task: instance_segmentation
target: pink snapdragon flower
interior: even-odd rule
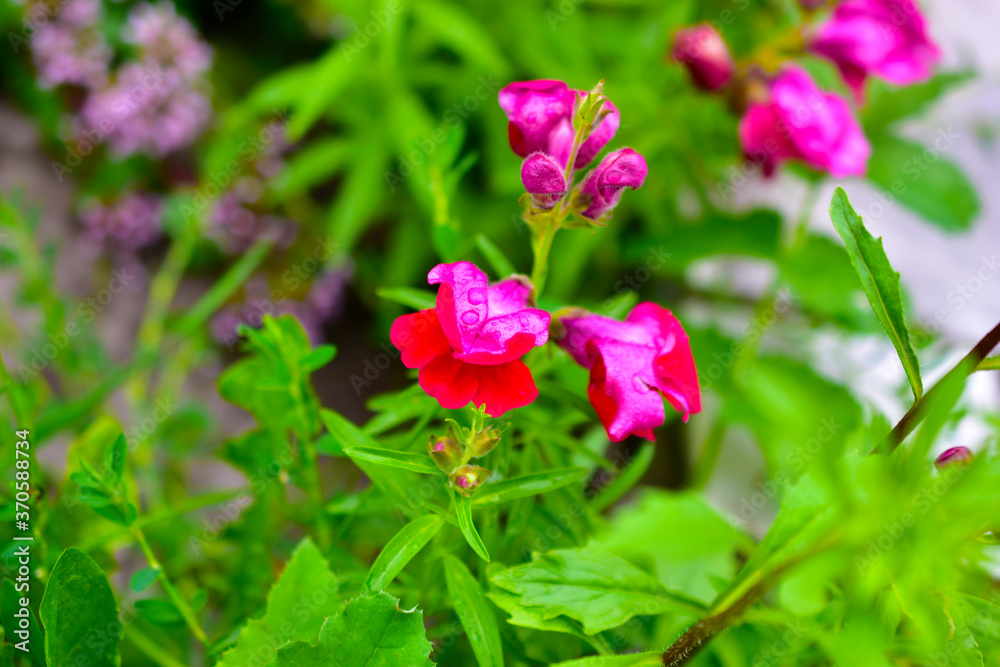
[[[389,339],[401,352],[401,359],[407,368],[420,368],[419,385],[444,408],[457,409],[472,402],[494,417],[532,402],[538,393],[530,372],[520,358],[534,347],[544,345],[548,338],[549,313],[528,306],[532,287],[524,280],[514,277],[490,285],[486,275],[471,262],[437,265],[428,276],[428,283],[440,285],[435,308],[399,317],[392,325]]]
[[[942,59],[940,51],[928,34],[925,20],[915,0],[847,0],[836,5],[831,19],[820,27],[808,46],[811,51],[834,62],[859,101],[864,99],[864,88],[867,77],[871,76],[883,79],[895,85],[903,86],[929,79],[934,65]]]
[[[629,148],[622,148],[606,155],[599,165],[587,174],[580,188],[580,198],[586,207],[581,215],[592,220],[598,220],[615,208],[619,202],[624,188],[636,189],[642,186],[648,173],[647,164],[642,155]]]
[[[709,25],[700,25],[678,31],[672,52],[673,59],[685,65],[693,82],[702,89],[713,91],[726,87],[732,79],[736,71],[736,64],[725,43],[717,31]]]
[[[766,175],[772,174],[778,164],[788,160],[799,160],[818,170],[825,171],[836,177],[864,175],[871,149],[867,139],[845,100],[837,95],[821,91],[805,71],[795,66],[789,66],[778,73],[769,83],[767,100],[763,102],[752,102],[739,124],[739,135],[745,153],[750,160],[761,164]]]
[[[553,158],[543,152],[536,152],[527,157],[522,165],[521,174],[523,184],[527,192],[532,195],[533,204],[538,208],[545,209],[552,208],[559,199],[566,193],[568,187],[563,167]]]
[[[499,92],[499,103],[509,119],[508,131],[511,148],[519,156],[526,157],[535,152],[545,152],[565,167],[568,162],[574,139],[573,116],[577,104],[587,95],[586,91],[571,89],[563,81],[549,80],[537,80],[511,83]],[[620,123],[620,111],[608,100],[601,109],[607,114],[579,148],[574,164],[577,169],[584,167],[591,162],[616,133]]]
[[[579,364],[590,370],[589,398],[612,441],[618,442],[631,435],[653,440],[653,429],[663,424],[665,417],[663,397],[683,415],[684,420],[701,409],[700,394],[696,369],[687,336],[678,320],[667,310],[653,303],[645,302],[637,305],[623,321],[586,313],[563,316],[558,319],[565,332],[558,342]]]
[[[32,56],[37,68],[40,82],[46,88],[66,83],[90,87],[102,85],[107,79],[109,66],[113,55],[97,26],[102,14],[100,3],[96,0],[67,0],[52,19],[39,26],[31,39]]]

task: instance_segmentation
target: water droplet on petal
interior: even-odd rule
[[[487,297],[486,290],[482,288],[473,288],[469,290],[467,297],[468,302],[472,305],[479,305],[485,302]]]
[[[520,315],[518,319],[521,326],[525,328],[529,327],[531,322],[529,317],[526,315]]]
[[[462,322],[468,325],[474,325],[479,321],[480,317],[478,313],[470,310],[462,314],[461,317]]]

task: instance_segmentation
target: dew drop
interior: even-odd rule
[[[486,290],[482,288],[473,288],[469,290],[467,297],[468,302],[472,305],[480,305],[486,301]]]
[[[462,322],[468,325],[474,325],[479,321],[480,317],[478,313],[474,311],[470,310],[462,314],[461,317]]]
[[[522,327],[526,328],[530,326],[530,318],[526,315],[520,315],[518,319],[521,326]]]

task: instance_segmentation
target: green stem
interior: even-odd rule
[[[133,524],[131,531],[133,537],[140,547],[150,567],[160,571],[159,580],[160,584],[182,616],[186,623],[200,643],[207,645],[208,641],[206,636],[189,604],[171,582],[151,548],[141,528]]]
[[[317,540],[321,549],[326,551],[332,544],[332,534],[326,516],[323,500],[322,480],[319,472],[317,452],[313,441],[306,437],[302,442],[302,447],[305,470],[308,476],[308,485],[307,492],[314,511]]]
[[[957,375],[967,376],[976,371],[987,358],[989,354],[1000,342],[1000,322],[982,338],[971,351],[950,370],[933,388],[918,399],[882,442],[871,453],[890,453],[895,450],[926,416],[928,406],[932,404],[940,388]]]
[[[548,271],[548,259],[554,237],[558,229],[558,224],[554,221],[548,221],[533,239],[532,245],[534,253],[534,260],[531,280],[534,290],[533,296],[537,299],[544,287]]]

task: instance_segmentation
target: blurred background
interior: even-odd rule
[[[210,461],[217,436],[243,431],[251,418],[218,398],[213,380],[239,353],[235,326],[271,311],[296,314],[315,340],[337,344],[340,354],[314,380],[323,403],[361,422],[370,397],[406,384],[406,371],[395,359],[383,366],[390,322],[406,309],[378,295],[380,288],[425,286],[426,272],[438,262],[468,259],[484,264],[484,248],[499,247],[522,273],[530,270],[529,233],[520,220],[520,159],[511,152],[496,93],[510,81],[552,77],[586,90],[602,79],[623,120],[612,146],[632,146],[647,158],[650,173],[643,189],[627,195],[605,230],[560,234],[555,243],[545,307],[579,305],[600,311],[611,297],[652,299],[675,311],[690,330],[706,391],[706,413],[694,419],[690,443],[667,427],[648,481],[672,487],[691,485],[690,466],[708,447],[722,451],[708,493],[723,508],[754,490],[775,451],[759,445],[771,436],[809,427],[811,416],[842,399],[847,419],[859,419],[841,384],[895,421],[905,411],[908,389],[896,355],[872,316],[826,211],[834,188],[842,185],[902,276],[909,322],[916,330],[926,377],[936,379],[992,326],[1000,309],[996,256],[1000,249],[1000,146],[1000,51],[995,34],[1000,8],[994,0],[922,3],[943,58],[936,78],[904,89],[873,81],[866,106],[856,110],[874,150],[867,177],[838,181],[797,165],[769,177],[744,167],[735,114],[725,99],[696,89],[669,52],[676,31],[703,21],[716,26],[742,65],[807,20],[794,0],[513,0],[504,2],[283,0],[143,3],[84,0],[20,3],[4,0],[1,19],[7,44],[0,59],[0,188],[31,223],[31,238],[0,238],[0,293],[15,326],[0,325],[4,353],[25,363],[38,356],[54,403],[71,400],[135,356],[151,301],[153,276],[175,256],[183,269],[173,310],[183,314],[235,261],[264,250],[246,281],[178,357],[184,419],[170,438],[184,441],[184,451]],[[744,338],[763,314],[760,301],[775,287],[788,304],[751,350],[776,360],[761,371],[767,397],[747,396],[727,381],[734,341]],[[47,356],[53,303],[86,331]],[[983,376],[966,395],[971,413],[997,405],[996,378]],[[823,87],[848,96],[832,65],[804,55],[799,59]],[[206,464],[190,472],[193,485],[239,483],[229,466]],[[966,423],[954,438],[974,448],[986,443],[988,416]],[[808,241],[792,256],[782,250],[798,219],[808,223]],[[59,447],[43,453],[52,466],[62,465]],[[890,195],[893,182],[909,184],[903,197]],[[114,398],[127,423],[129,402]]]

